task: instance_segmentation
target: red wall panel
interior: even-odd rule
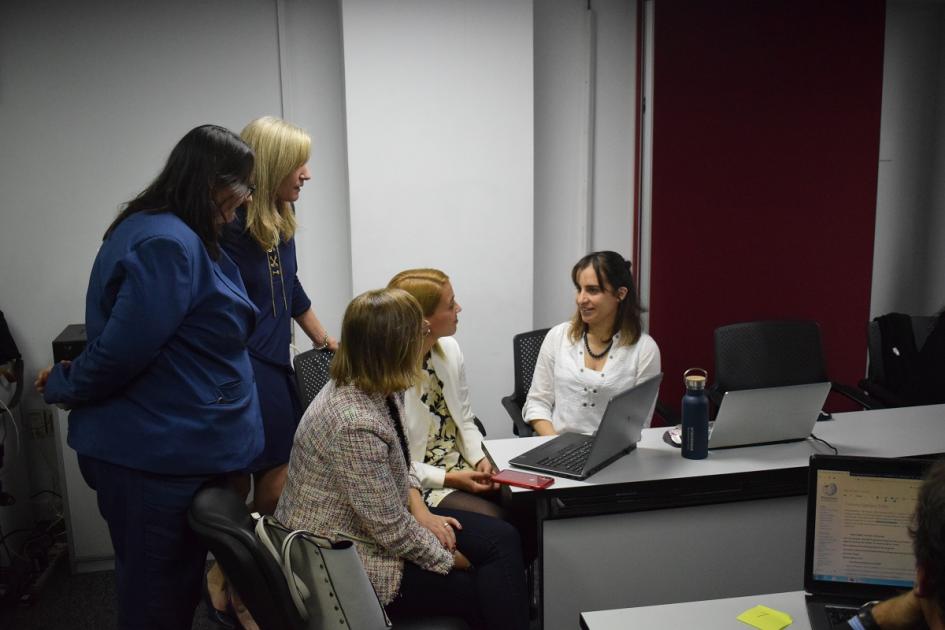
[[[659,0],[655,1],[652,236],[650,331],[661,347],[666,378],[662,398],[673,405],[682,394],[682,371],[691,366],[713,367],[712,332],[718,325],[758,319],[791,318],[815,319],[821,323],[830,378],[852,384],[866,372],[865,326],[868,319],[875,213],[883,64],[884,4],[882,0]]]

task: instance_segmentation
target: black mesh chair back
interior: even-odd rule
[[[715,380],[707,394],[716,406],[720,404],[722,395],[727,391],[796,385],[829,381],[827,374],[819,323],[815,321],[803,320],[773,320],[740,323],[720,327],[715,330]],[[879,406],[861,391],[849,386],[831,381],[831,391],[842,395],[860,407],[867,409]]]
[[[281,569],[275,560],[256,538],[254,530],[255,521],[250,514],[244,500],[228,487],[209,486],[200,490],[195,496],[188,513],[189,526],[208,547],[259,626],[263,630],[300,630],[306,627],[294,606]]]
[[[296,376],[296,381],[299,397],[303,410],[307,408],[318,393],[330,379],[329,367],[335,353],[325,349],[313,349],[296,355],[293,363]]]
[[[799,320],[745,322],[720,327],[715,330],[715,362],[714,389],[720,394],[726,391],[795,385],[828,381],[827,377],[819,324],[815,321]]]
[[[522,420],[522,411],[532,380],[539,352],[544,339],[550,329],[545,328],[515,335],[513,341],[514,390],[512,394],[503,398],[501,402],[513,421],[513,430],[516,435],[523,437],[529,436],[533,434],[531,427]]]

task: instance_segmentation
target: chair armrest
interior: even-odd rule
[[[844,384],[831,382],[831,390],[840,394],[851,400],[865,409],[886,408],[884,404],[875,398],[871,397],[868,393]]]
[[[909,405],[903,399],[884,386],[864,378],[858,383],[859,387],[870,399],[874,401],[874,406],[879,408],[886,407],[899,407]]]
[[[483,437],[487,437],[487,433],[481,421],[478,417],[474,417],[473,419],[476,426],[479,431]]]
[[[517,403],[512,395],[501,398],[501,403],[511,418],[513,425],[513,433],[519,437],[529,437],[535,434],[531,426],[522,419],[522,407]]]
[[[655,409],[655,414],[661,417],[665,423],[665,425],[671,427],[681,423],[679,415],[664,403],[657,401]]]

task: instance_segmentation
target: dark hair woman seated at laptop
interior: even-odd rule
[[[448,615],[464,617],[474,627],[520,629],[528,628],[527,598],[519,535],[512,526],[501,520],[469,512],[426,507],[419,492],[420,484],[411,466],[403,419],[402,392],[418,380],[424,327],[421,309],[416,299],[401,289],[387,289],[361,294],[349,304],[343,319],[340,348],[331,366],[332,381],[319,394],[302,417],[291,452],[287,481],[275,514],[288,527],[309,529],[328,538],[353,540],[379,598],[394,620],[417,615]]]
[[[574,265],[571,276],[576,292],[576,311],[571,320],[553,327],[544,339],[537,361],[531,386],[523,411],[523,417],[539,435],[551,435],[562,432],[591,433],[597,429],[610,398],[661,371],[660,353],[656,342],[642,330],[641,309],[630,271],[631,264],[613,250],[590,253]]]

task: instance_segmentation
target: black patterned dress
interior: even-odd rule
[[[461,454],[456,446],[457,426],[449,411],[443,392],[443,383],[437,375],[433,367],[430,354],[424,360],[420,399],[431,413],[431,419],[424,458],[424,463],[444,469],[448,472],[459,470],[474,470],[474,466],[470,465]],[[428,506],[435,507],[455,489],[443,487],[423,490],[423,497]]]

